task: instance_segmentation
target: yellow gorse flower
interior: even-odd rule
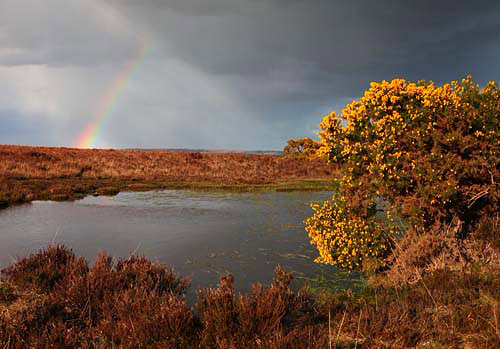
[[[332,113],[325,116],[320,124],[321,131],[319,135],[321,143],[318,153],[336,163],[341,164],[345,175],[341,182],[341,195],[337,195],[321,206],[313,205],[314,215],[305,221],[311,243],[317,247],[319,255],[315,262],[333,265],[349,270],[362,268],[365,261],[370,258],[384,258],[389,252],[395,235],[401,234],[400,228],[394,228],[392,211],[396,213],[404,213],[410,227],[423,228],[428,217],[417,208],[412,211],[405,211],[392,205],[386,220],[376,216],[367,207],[374,207],[378,197],[390,198],[407,195],[415,195],[436,208],[442,207],[455,197],[459,187],[456,178],[459,171],[453,154],[442,150],[456,148],[460,139],[467,137],[487,142],[491,145],[487,150],[490,154],[499,153],[500,139],[500,93],[496,83],[490,83],[483,89],[473,85],[470,77],[459,83],[455,81],[438,88],[432,82],[415,84],[401,79],[371,83],[369,88],[359,100],[347,105],[341,114]],[[485,107],[488,113],[478,113],[470,101],[474,94],[487,94],[492,102]],[[456,133],[455,124],[464,124],[461,133]],[[359,193],[366,193],[365,197],[359,197]]]

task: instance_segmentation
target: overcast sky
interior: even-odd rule
[[[396,78],[411,80],[426,79],[441,83],[459,79],[470,73],[480,85],[491,80],[500,80],[500,1],[464,0],[376,0],[66,0],[0,0],[0,144],[72,146],[86,126],[98,117],[103,121],[95,146],[108,147],[258,149],[282,149],[289,138],[315,137],[318,124],[325,113],[340,111],[349,102],[360,97],[371,82]],[[108,102],[110,110],[99,108]]]

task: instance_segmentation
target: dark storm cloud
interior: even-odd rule
[[[19,1],[15,0],[1,0],[0,5],[0,65],[23,65],[36,64],[59,65],[96,65],[106,62],[120,62],[125,59],[136,43],[125,35],[114,15],[112,8],[105,8],[98,12],[92,2],[52,0],[48,1],[30,0]]]
[[[181,59],[211,74],[241,77],[247,81],[235,86],[252,103],[282,98],[296,101],[301,95],[303,100],[356,96],[373,80],[390,79],[397,77],[441,81],[461,78],[470,72],[481,82],[496,78],[500,71],[499,55],[500,15],[500,1],[347,1],[317,0],[309,1],[219,0],[213,1],[191,0],[186,1],[156,1],[150,6],[150,2],[130,2],[128,10],[152,25],[158,36]],[[301,89],[273,89],[274,79],[294,85],[301,84]],[[248,88],[252,81],[257,88]]]
[[[0,79],[0,101],[12,109],[22,108],[22,115],[39,112],[42,97],[25,91],[30,84],[44,87],[51,98],[51,120],[64,119],[65,130],[73,124],[75,134],[93,113],[92,106],[106,86],[135,55],[141,44],[147,41],[149,50],[111,116],[116,126],[102,130],[108,144],[119,146],[172,147],[281,148],[288,138],[312,136],[321,117],[333,109],[340,110],[347,103],[359,97],[371,82],[396,78],[433,80],[438,83],[459,79],[471,72],[478,83],[500,79],[500,1],[478,1],[327,0],[105,0],[71,1],[3,0],[0,4]],[[31,65],[30,70],[14,66]]]
[[[220,74],[240,74],[244,75],[267,74],[271,71],[290,68],[313,67],[322,74],[341,71],[345,74],[391,72],[398,68],[406,68],[427,62],[448,63],[453,73],[453,61],[474,49],[493,44],[497,46],[500,32],[500,2],[496,1],[319,1],[271,1],[257,0],[249,1],[220,0],[214,1],[191,0],[174,2],[156,2],[157,6],[148,7],[149,1],[129,6],[147,21],[153,20],[159,33],[186,60],[209,71]],[[448,52],[459,55],[451,58]]]

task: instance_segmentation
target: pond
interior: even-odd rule
[[[336,287],[346,287],[357,280],[355,276],[336,272],[332,267],[315,264],[313,260],[317,255],[315,248],[309,242],[303,221],[312,214],[309,203],[324,201],[332,195],[328,192],[283,192],[249,193],[209,192],[178,190],[166,190],[150,192],[125,192],[113,197],[90,196],[76,202],[64,202],[36,201],[30,204],[0,210],[0,267],[5,267],[19,256],[23,256],[55,243],[63,243],[72,248],[74,252],[92,262],[100,251],[105,251],[115,257],[127,257],[132,254],[141,255],[173,267],[178,274],[191,277],[194,290],[199,287],[216,286],[221,273],[230,272],[234,275],[237,290],[248,291],[252,282],[270,283],[277,263],[294,273],[300,286],[301,280],[314,279],[335,280]]]

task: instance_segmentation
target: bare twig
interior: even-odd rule
[[[494,180],[494,178],[493,174],[489,169],[488,171],[490,175],[492,184],[496,184]]]
[[[337,343],[338,342],[341,331],[345,318],[346,314],[346,310],[344,310],[344,312],[339,328],[336,338],[336,345]]]
[[[362,315],[362,310],[361,308],[358,320],[357,332],[355,342],[355,346],[354,348],[356,349],[357,348],[359,332],[360,328],[360,324]]]
[[[328,331],[329,343],[329,347],[330,349],[332,348],[331,331],[331,312],[329,308],[328,315]]]
[[[469,200],[468,208],[472,207],[472,206],[476,201],[482,197],[487,195],[489,192],[489,188],[486,189],[480,192],[475,195],[470,199]]]
[[[141,246],[141,242],[139,242],[137,246],[131,254],[130,257],[134,256],[140,247]]]
[[[54,245],[55,239],[56,239],[58,235],[60,230],[59,231],[59,227],[58,230],[57,228],[51,242],[51,245]]]
[[[418,275],[420,280],[421,280],[424,287],[434,304],[436,311],[438,308],[438,306],[429,289],[424,281],[417,268],[415,268],[415,271],[417,275]]]

